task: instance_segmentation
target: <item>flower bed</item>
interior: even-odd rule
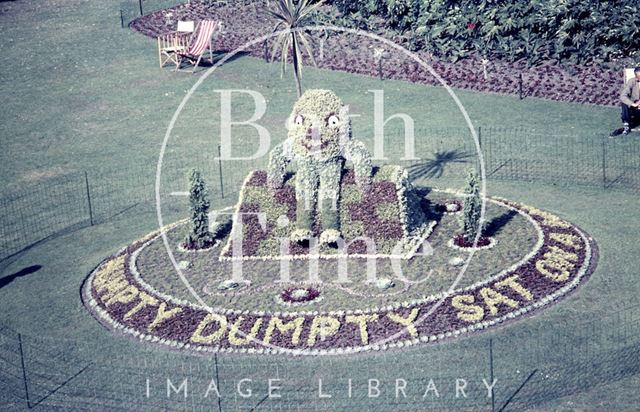
[[[386,306],[355,310],[338,308],[328,311],[293,311],[287,312],[237,309],[232,307],[205,307],[161,293],[142,280],[136,265],[136,258],[141,250],[158,238],[158,233],[152,234],[104,260],[89,276],[82,289],[83,299],[90,311],[107,327],[144,341],[202,352],[283,353],[297,355],[340,354],[402,347],[446,339],[493,327],[542,308],[560,299],[587,279],[597,262],[597,250],[594,242],[575,226],[547,212],[531,207],[501,200],[505,206],[516,209],[536,224],[539,235],[537,246],[519,261],[495,274],[462,288],[417,299],[401,300]],[[315,287],[288,289],[280,297],[284,302],[284,295],[293,303],[316,301],[326,293]],[[240,290],[245,293],[250,284]],[[295,291],[305,289],[305,293]]]
[[[449,242],[449,246],[459,250],[484,249],[489,249],[495,245],[495,239],[488,237],[480,237],[474,246],[474,241],[468,241],[465,239],[463,234],[458,234]]]
[[[258,170],[249,174],[242,188],[236,212],[243,215],[241,254],[234,254],[234,235],[230,236],[220,256],[222,260],[255,259],[271,260],[307,258],[312,255],[327,258],[343,256],[396,256],[409,259],[435,226],[435,222],[426,221],[418,205],[409,205],[406,177],[401,167],[393,166],[375,168],[371,190],[364,194],[358,187],[353,170],[346,171],[341,181],[341,199],[338,207],[345,244],[341,249],[324,244],[316,249],[309,244],[290,242],[286,253],[281,252],[281,238],[289,238],[292,225],[282,225],[283,216],[290,222],[296,222],[295,191],[291,177],[281,189],[272,190],[267,184],[266,172]],[[315,224],[313,235],[317,240],[322,229]],[[374,244],[368,244],[362,237],[372,240]],[[262,222],[260,213],[267,218]],[[409,213],[410,206],[417,208]]]
[[[522,76],[522,92],[526,96],[562,101],[603,105],[618,105],[618,90],[621,86],[621,75],[619,71],[592,66],[545,64],[527,69],[525,62],[516,63],[494,60],[483,63],[481,59],[470,57],[454,63],[435,60],[426,52],[417,52],[422,59],[430,64],[438,75],[451,87],[504,94],[518,95],[520,91],[520,76]],[[220,50],[233,50],[258,37],[272,32],[273,23],[256,5],[238,3],[222,4],[209,8],[198,2],[194,1],[165,11],[158,11],[134,20],[129,26],[134,30],[151,37],[174,30],[176,23],[167,24],[164,13],[170,11],[178,18],[185,20],[215,19],[224,22],[224,32],[216,40],[215,47]],[[316,47],[322,43],[322,58],[316,58],[318,67],[378,77],[378,66],[374,50],[384,45],[367,37],[358,36],[357,42],[352,34],[332,33],[324,42],[317,33],[311,33]],[[441,85],[433,76],[403,54],[387,50],[389,55],[383,62],[383,77],[433,85]],[[264,47],[260,44],[246,49],[253,57],[264,58]],[[584,88],[588,88],[591,92],[583,93]],[[485,69],[488,74],[484,77]]]
[[[314,288],[310,288],[290,287],[281,292],[276,298],[276,301],[280,304],[288,307],[295,306],[300,306],[307,305],[322,299],[321,292]]]

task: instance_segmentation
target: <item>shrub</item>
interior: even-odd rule
[[[372,14],[382,17],[388,28],[409,34],[409,45],[419,45],[437,56],[454,61],[472,54],[478,54],[487,58],[498,58],[513,61],[523,59],[531,66],[547,60],[553,60],[581,64],[611,62],[623,58],[636,56],[640,47],[640,13],[634,13],[638,0],[601,1],[593,0],[568,0],[560,1],[532,0],[528,3],[517,0],[431,0],[427,1],[405,0],[335,0],[335,7],[354,25],[364,26]]]
[[[387,17],[389,24],[389,26],[401,32],[412,29],[416,24],[418,20],[420,12],[420,2],[416,0],[387,0]]]
[[[190,191],[189,199],[190,203],[191,219],[190,232],[185,239],[185,247],[189,249],[201,249],[211,246],[213,242],[213,236],[209,230],[209,220],[208,216],[210,204],[206,185],[199,171],[193,169],[189,177]]]
[[[460,220],[462,233],[464,240],[469,243],[473,242],[481,228],[480,226],[481,210],[482,204],[480,196],[480,187],[477,174],[474,170],[470,170],[467,176],[465,189],[464,190],[465,195],[462,216]]]

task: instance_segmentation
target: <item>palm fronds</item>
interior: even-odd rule
[[[300,80],[302,74],[303,58],[303,51],[309,56],[311,61],[314,66],[316,65],[311,46],[306,34],[301,29],[306,25],[311,24],[313,13],[322,5],[322,1],[317,2],[312,4],[312,0],[302,0],[295,2],[292,0],[277,0],[274,7],[265,9],[266,13],[277,20],[272,33],[281,32],[277,35],[271,50],[271,61],[274,61],[279,51],[280,52],[281,62],[281,77],[285,74],[289,55],[291,52],[294,76],[296,83],[296,88],[298,96],[302,95],[302,90]]]

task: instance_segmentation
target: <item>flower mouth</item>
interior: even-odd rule
[[[323,142],[316,138],[316,139],[313,138],[309,135],[307,135],[307,139],[302,142],[302,144],[308,151],[313,152],[321,151],[325,149],[329,146],[329,142],[325,141]]]

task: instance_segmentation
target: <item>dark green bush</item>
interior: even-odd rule
[[[388,28],[405,34],[411,44],[418,44],[440,57],[455,60],[474,54],[489,58],[499,58],[512,61],[523,59],[531,65],[550,60],[582,64],[609,62],[628,57],[636,57],[640,48],[640,15],[637,11],[637,0],[604,1],[586,0],[532,0],[527,2],[520,0],[357,0],[353,1],[337,0],[332,1],[345,19],[341,22],[365,28],[372,15],[381,17]]]
[[[346,20],[341,23],[346,23],[350,26],[366,29],[371,28],[371,22],[373,17],[380,17],[385,19],[390,28],[403,32],[407,30],[411,30],[417,23],[419,17],[420,5],[420,0],[361,0],[357,1],[341,0],[335,0],[333,3]]]
[[[200,249],[208,247],[212,245],[214,240],[209,228],[209,220],[208,215],[210,204],[208,197],[208,192],[204,180],[198,170],[192,170],[189,177],[190,193],[189,197],[191,217],[190,222],[190,232],[185,239],[185,247],[189,249]]]
[[[465,197],[463,203],[463,212],[460,221],[461,231],[465,242],[472,243],[480,230],[481,230],[481,216],[482,200],[480,194],[480,183],[477,174],[474,170],[470,170],[467,175],[465,189],[464,188]]]

